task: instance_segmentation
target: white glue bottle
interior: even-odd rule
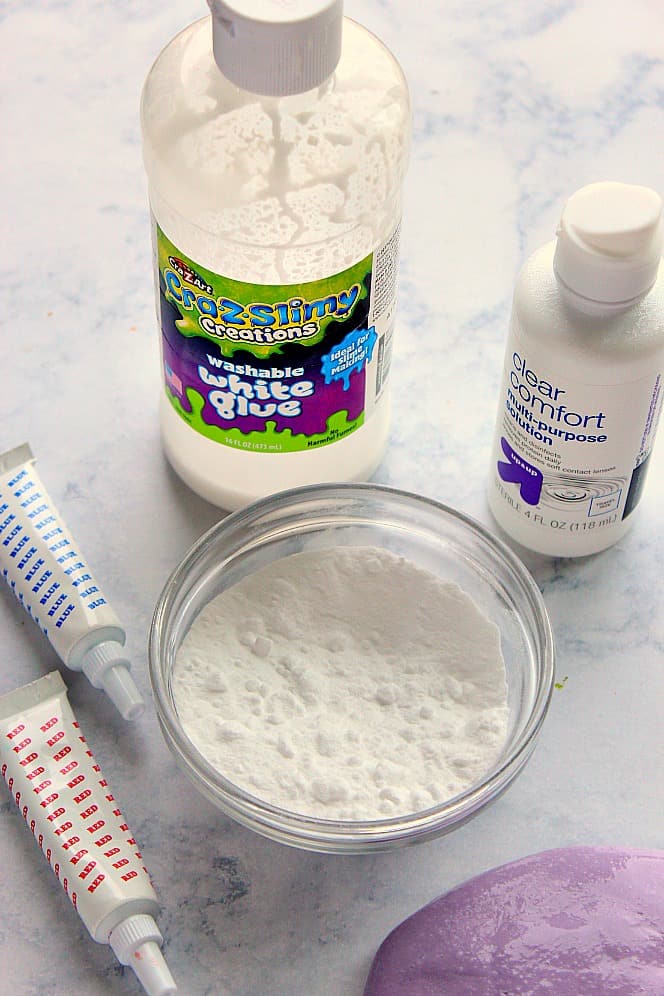
[[[489,504],[497,523],[517,542],[544,555],[574,557],[600,552],[621,538],[630,526],[642,492],[662,404],[662,375],[664,371],[664,266],[662,262],[662,203],[659,196],[649,188],[603,181],[581,188],[565,203],[556,241],[545,245],[527,261],[517,279],[490,471]]]
[[[142,98],[143,147],[153,220],[157,304],[163,373],[161,428],[166,455],[182,480],[207,500],[229,510],[283,488],[333,480],[365,480],[375,471],[386,447],[390,412],[388,381],[393,333],[402,183],[407,163],[410,123],[408,92],[401,69],[389,51],[368,31],[342,16],[342,0],[209,0],[212,16],[192,24],[166,46],[149,72]]]

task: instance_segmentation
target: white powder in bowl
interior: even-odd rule
[[[458,587],[385,550],[371,547],[338,547],[292,555],[270,563],[220,594],[198,614],[178,653],[173,675],[173,695],[184,731],[201,754],[230,781],[266,802],[303,814],[331,819],[366,820],[399,816],[425,810],[467,789],[492,767],[505,740],[508,720],[506,677],[498,630],[470,597]]]

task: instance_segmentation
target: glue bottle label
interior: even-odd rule
[[[497,426],[492,457],[491,501],[517,517],[521,527],[515,538],[528,545],[536,533],[587,533],[606,529],[628,517],[640,500],[662,405],[662,372],[656,372],[632,383],[584,385],[529,351],[520,337],[517,322],[513,319],[501,388]]]
[[[154,237],[162,340],[163,375],[166,394],[175,411],[192,429],[221,444],[248,451],[276,453],[306,450],[335,442],[360,427],[385,388],[389,371],[395,306],[399,229],[375,252],[341,272],[321,280],[292,285],[250,284],[215,274],[181,252],[155,223]]]

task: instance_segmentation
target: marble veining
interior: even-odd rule
[[[474,874],[538,850],[577,844],[661,847],[664,793],[655,760],[661,741],[664,529],[664,444],[660,439],[636,527],[615,548],[576,563],[524,555],[544,593],[557,638],[559,683],[538,749],[517,783],[487,812],[451,836],[405,851],[362,858],[304,854],[264,840],[219,814],[189,786],[165,747],[152,710],[129,727],[85,680],[66,673],[72,703],[136,834],[163,903],[162,924],[169,963],[186,996],[360,996],[374,952],[389,930],[421,906]],[[221,514],[187,491],[168,467],[160,450],[156,415],[159,377],[146,188],[140,157],[138,102],[143,78],[162,44],[206,10],[203,0],[85,3],[81,0],[43,0],[38,4],[0,5],[0,46],[3,53],[2,172],[4,234],[0,272],[4,382],[0,402],[3,450],[29,438],[46,482],[127,628],[138,683],[147,695],[146,633],[158,592],[185,550]],[[513,280],[524,257],[553,236],[563,199],[579,186],[596,179],[622,179],[664,189],[664,161],[658,151],[664,130],[662,12],[649,0],[607,5],[599,0],[544,2],[347,0],[345,11],[381,36],[401,60],[413,91],[414,135],[405,195],[398,336],[393,368],[394,418],[389,452],[375,479],[447,501],[490,525],[484,489]],[[0,888],[6,905],[0,921],[0,992],[18,996],[101,996],[139,993],[139,986],[106,948],[91,942],[3,789],[0,800]],[[3,660],[0,693],[32,680],[58,665],[53,653],[10,596],[0,595]]]

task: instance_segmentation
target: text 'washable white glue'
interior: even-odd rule
[[[163,939],[154,919],[160,906],[143,863],[142,856],[110,788],[89,747],[69,703],[64,683],[57,670],[0,698],[0,769],[14,800],[62,886],[95,942],[109,944],[122,964],[131,966],[149,996],[168,996],[178,991],[159,948]]]
[[[535,551],[552,556],[581,556],[601,551],[620,539],[631,525],[642,494],[662,406],[664,363],[664,266],[662,262],[662,200],[653,190],[643,187],[605,181],[578,190],[565,204],[556,241],[545,245],[526,262],[516,283],[490,471],[489,504],[497,523],[518,542]]]
[[[83,671],[94,687],[103,688],[125,719],[134,719],[143,712],[144,703],[130,673],[130,664],[123,650],[126,635],[116,615],[108,603],[72,536],[50,498],[34,467],[34,458],[29,446],[25,444],[0,455],[0,573],[23,607],[47,637],[64,664],[72,670]]]

